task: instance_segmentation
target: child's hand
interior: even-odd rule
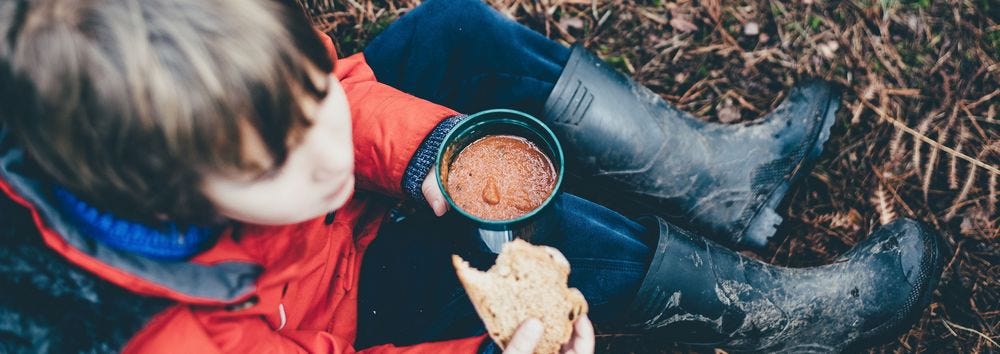
[[[444,215],[448,210],[448,205],[443,195],[438,187],[433,169],[427,176],[422,184],[421,188],[423,195],[434,212],[438,216]]]
[[[587,316],[583,314],[574,324],[574,330],[569,342],[563,345],[560,353],[575,354],[590,354],[595,352],[595,337],[594,328],[591,322]]]
[[[529,319],[522,323],[510,341],[503,353],[506,354],[529,354],[533,353],[538,341],[542,338],[543,330],[542,323],[536,319]],[[563,345],[560,351],[561,354],[590,354],[594,353],[595,347],[595,338],[593,326],[589,319],[586,315],[579,317],[574,324],[574,329],[573,334],[569,342]]]

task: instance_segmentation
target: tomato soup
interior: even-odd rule
[[[466,212],[486,220],[511,220],[532,211],[542,204],[549,196],[555,187],[558,176],[550,159],[535,144],[524,138],[511,135],[493,135],[484,137],[470,144],[462,150],[449,166],[447,175],[446,188],[453,201]]]

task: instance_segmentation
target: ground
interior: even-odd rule
[[[501,12],[563,44],[582,43],[611,64],[653,89],[668,101],[706,120],[735,123],[752,120],[773,109],[795,83],[815,76],[838,83],[843,92],[833,135],[812,174],[790,192],[781,212],[787,219],[767,249],[750,255],[787,267],[823,264],[843,253],[878,225],[899,216],[923,220],[941,232],[946,244],[946,267],[932,304],[912,329],[871,352],[983,353],[1000,351],[1000,206],[998,188],[1000,151],[1000,4],[994,0],[939,1],[821,1],[756,1],[489,0]],[[305,1],[327,8],[316,17],[317,23],[335,37],[342,55],[356,52],[395,19],[420,2],[415,0]],[[603,352],[683,352],[637,337],[599,337],[598,349]]]

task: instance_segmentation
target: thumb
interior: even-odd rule
[[[522,323],[508,344],[504,354],[529,354],[533,353],[535,347],[542,336],[544,329],[541,322],[536,319],[529,319]]]
[[[428,204],[437,216],[442,216],[447,212],[448,208],[444,197],[439,188],[433,170],[427,176],[421,186],[422,193]]]

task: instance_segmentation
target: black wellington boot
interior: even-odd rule
[[[574,46],[566,66],[545,104],[544,119],[559,137],[568,157],[571,174],[578,174],[583,186],[597,184],[615,191],[624,191],[625,204],[638,209],[640,213],[656,213],[687,228],[725,243],[754,247],[764,246],[781,219],[774,210],[794,180],[808,172],[828,137],[838,103],[838,93],[827,83],[816,81],[794,88],[775,111],[756,122],[734,125],[703,122],[667,103],[651,91],[619,73],[580,46]]]
[[[891,340],[910,327],[928,304],[942,268],[937,235],[921,223],[908,219],[897,220],[876,230],[866,239],[831,264],[809,268],[787,268],[769,265],[743,256],[708,240],[688,233],[657,218],[643,220],[660,233],[654,258],[627,316],[630,329],[684,343],[724,348],[734,351],[753,351],[807,353],[854,351],[863,346]]]

